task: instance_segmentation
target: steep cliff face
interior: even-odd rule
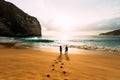
[[[120,35],[120,29],[118,30],[116,30],[105,33],[101,33],[100,35]]]
[[[13,4],[9,2],[3,1],[5,0],[0,0],[0,36],[4,36],[15,37],[26,37],[35,36],[39,36],[43,35],[41,33],[41,28],[40,24],[36,18],[29,15],[25,13],[20,9]]]

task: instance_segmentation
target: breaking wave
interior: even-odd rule
[[[37,38],[16,38],[16,40],[18,40],[26,42],[36,42],[49,43],[54,42],[54,40],[45,39]]]

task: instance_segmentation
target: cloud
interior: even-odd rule
[[[73,28],[74,29],[76,28],[81,30],[88,29],[92,29],[93,26],[85,27],[82,26],[84,25],[91,24],[105,19],[113,17],[120,16],[120,0],[88,0],[34,0],[36,1],[30,0],[7,0],[5,1],[9,1],[15,4],[19,7],[24,11],[29,14],[38,18],[40,21],[42,25],[42,27],[46,28],[48,30],[59,30],[60,26],[57,27],[54,25],[51,24],[54,22],[54,18],[56,21],[58,19],[55,19],[56,15],[58,17],[62,17],[64,21],[65,18],[62,16],[70,16],[73,18],[69,18],[73,21],[68,23],[72,23],[71,25]],[[100,28],[98,27],[100,26],[95,26],[96,29]]]

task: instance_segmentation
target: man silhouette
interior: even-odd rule
[[[60,55],[62,55],[62,46],[59,47],[60,51]]]

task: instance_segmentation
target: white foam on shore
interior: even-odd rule
[[[11,38],[12,39],[6,38],[0,38],[1,42],[1,45],[9,45],[10,42],[10,44],[13,43],[15,44],[11,47],[13,48],[17,48],[22,49],[20,48],[25,49],[37,49],[38,50],[42,48],[42,49],[46,48],[50,48],[54,50],[55,49],[57,51],[59,51],[59,48],[60,44],[55,44],[51,43],[53,44],[49,43],[51,44],[45,43],[41,44],[43,43],[28,43],[20,41],[14,40]],[[77,49],[92,50],[105,51],[113,52],[117,52],[120,53],[120,48],[116,48],[112,47],[114,48],[110,47],[99,46],[85,45],[74,44],[72,45],[68,45],[70,49],[70,50],[74,50],[70,48],[75,48],[75,52],[76,50]],[[3,43],[7,43],[8,44],[3,44]],[[64,48],[64,45],[63,46]]]
[[[78,46],[80,45],[70,45],[71,48],[75,48],[87,50],[93,50],[106,51],[119,52],[120,52],[120,49],[118,48],[113,48],[100,46],[94,46],[82,45]]]

